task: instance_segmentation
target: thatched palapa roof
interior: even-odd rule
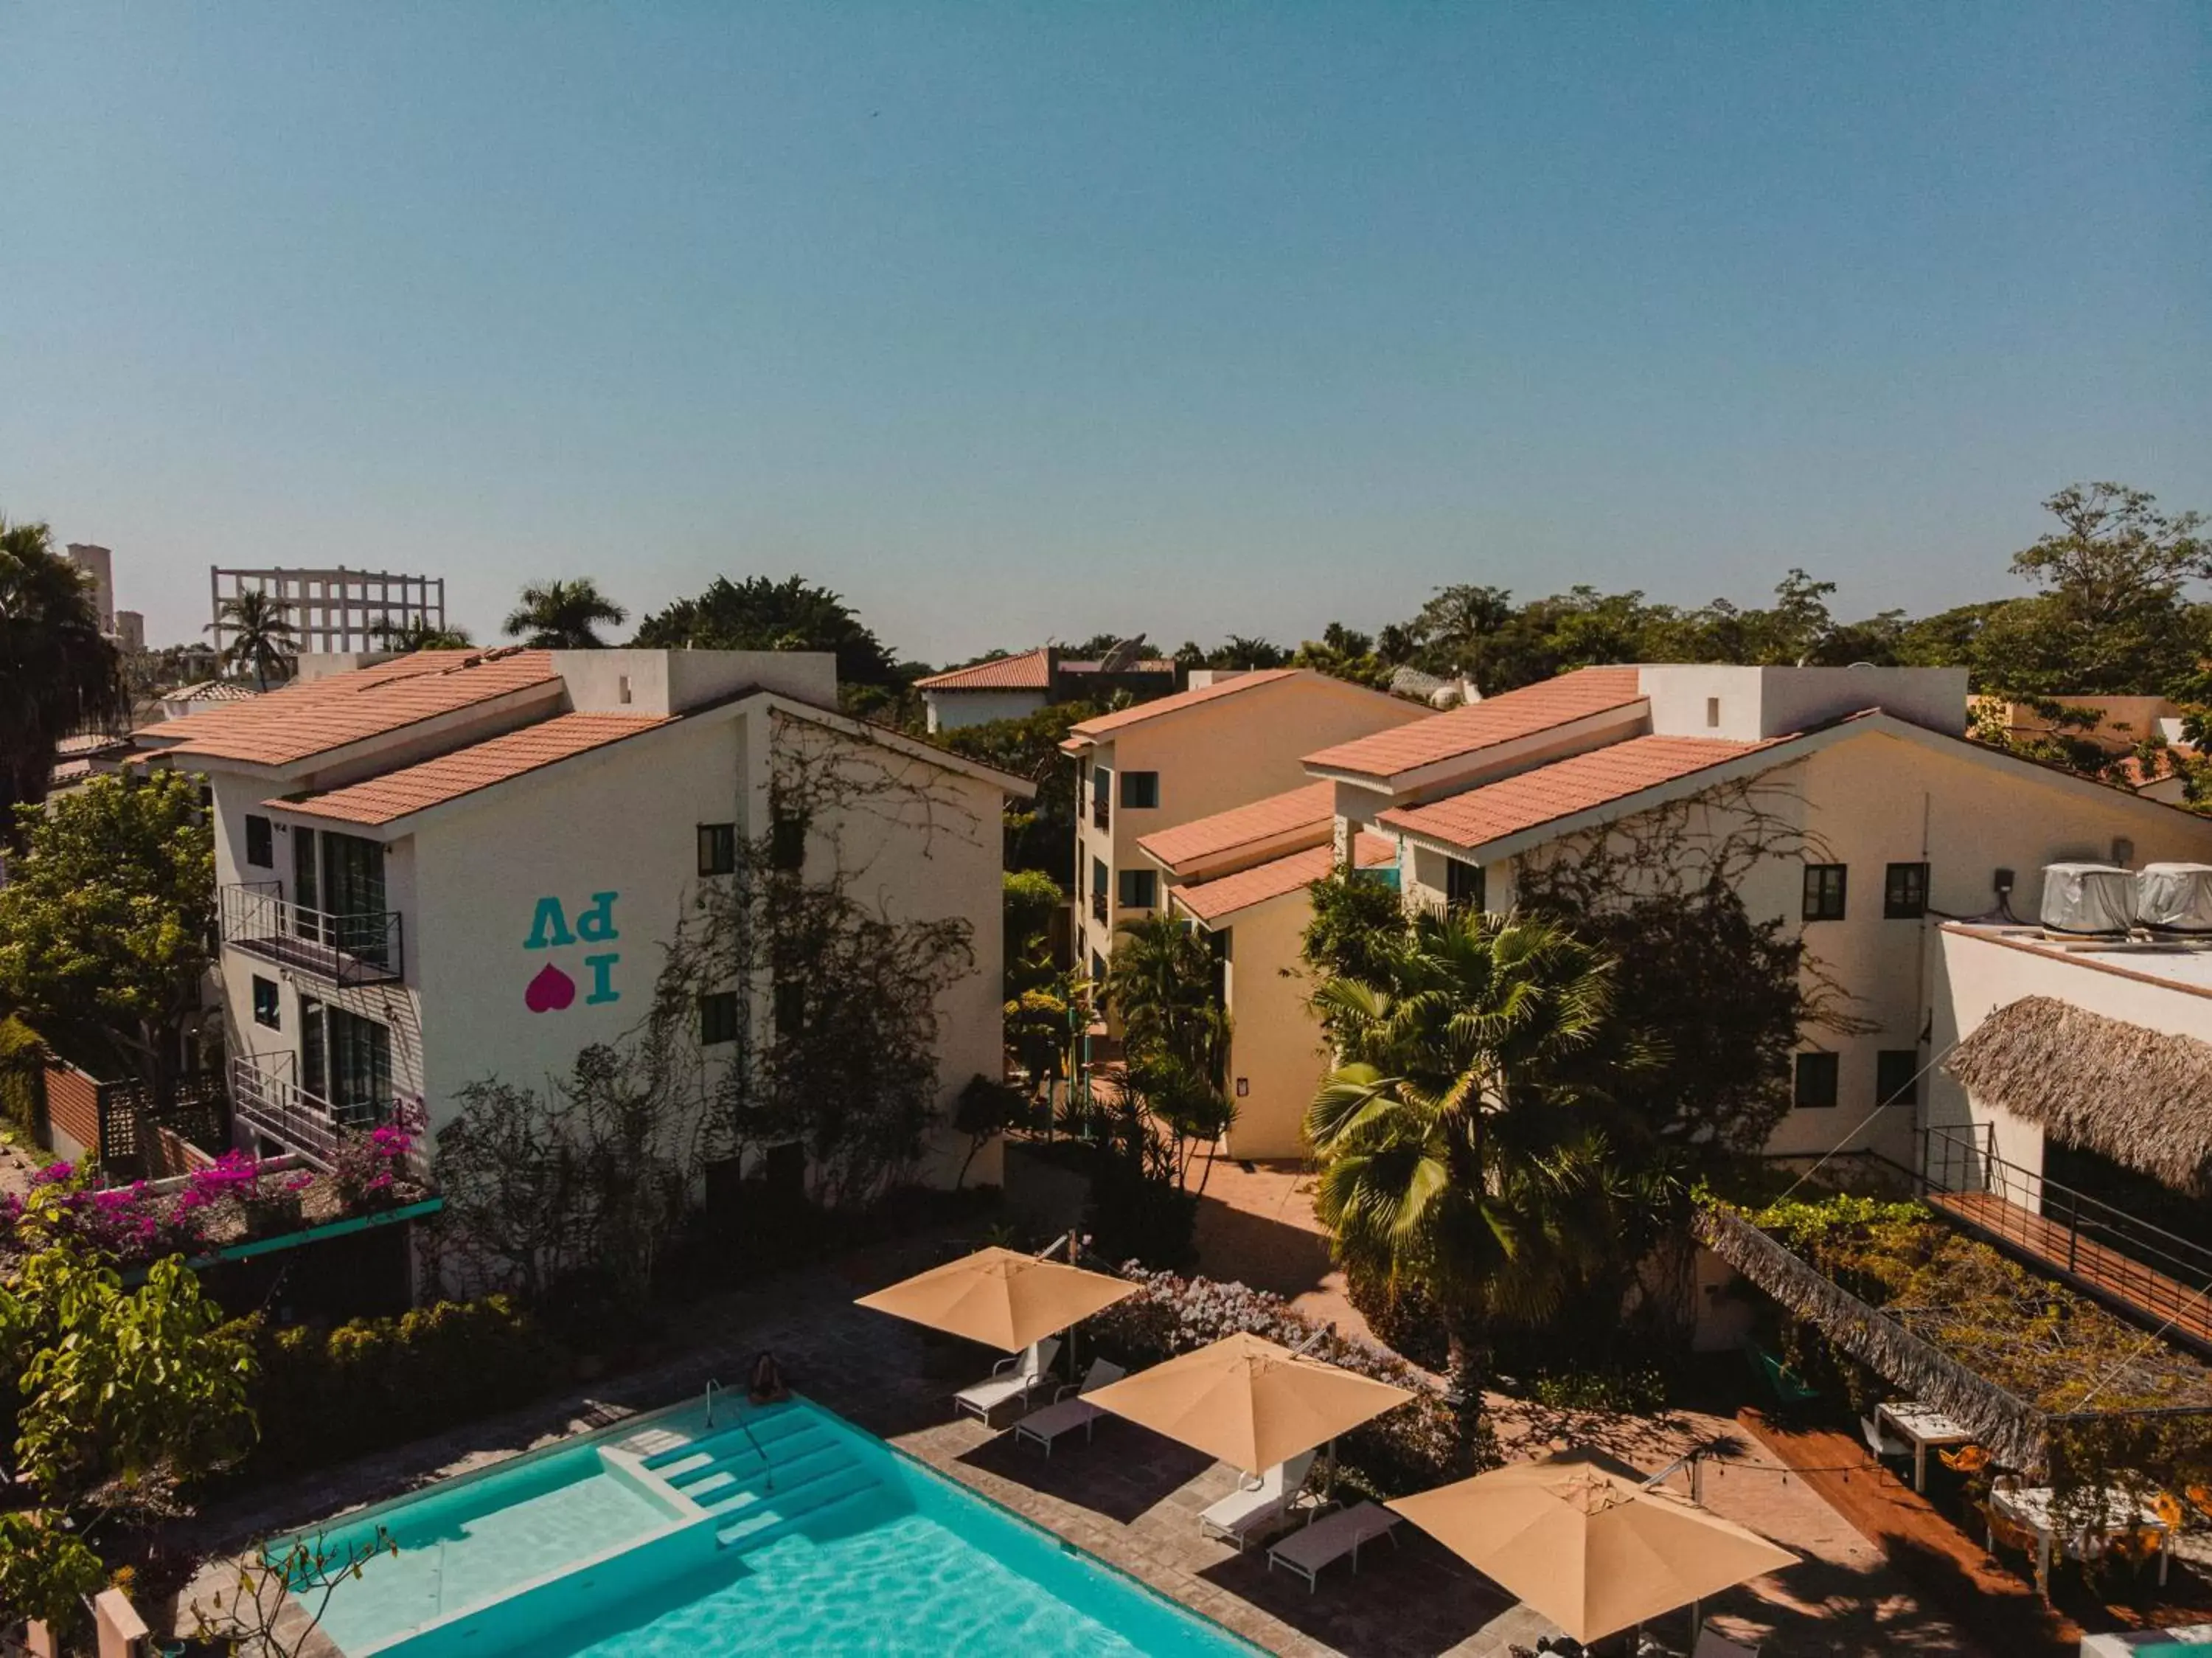
[[[1944,1069],[1977,1098],[2032,1123],[2069,1144],[2098,1153],[2181,1191],[2212,1193],[2212,1042],[2157,1031],[2092,1013],[2051,997],[2030,996],[1996,1009],[1943,1059]]]

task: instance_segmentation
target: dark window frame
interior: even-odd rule
[[[769,863],[772,869],[786,872],[797,871],[805,866],[807,825],[805,819],[777,813],[772,814],[769,836]]]
[[[1142,809],[1158,809],[1159,803],[1158,772],[1155,771],[1125,771],[1121,772],[1119,784],[1120,803],[1124,808]]]
[[[737,994],[733,990],[701,993],[698,998],[699,1038],[702,1046],[719,1045],[736,1042],[739,1033],[739,1019]]]
[[[1129,869],[1117,871],[1116,901],[1120,908],[1149,911],[1158,909],[1159,901],[1158,873],[1152,870]],[[1148,895],[1142,898],[1133,896],[1133,893],[1141,889]]]
[[[1807,922],[1839,921],[1846,918],[1848,901],[1848,866],[1842,863],[1809,863],[1804,866],[1802,899],[1802,919]]]
[[[1923,918],[1928,911],[1929,867],[1926,862],[1888,863],[1885,871],[1883,915],[1886,919]]]
[[[271,1030],[282,1030],[281,991],[277,982],[256,974],[252,977],[251,990],[253,1023]]]
[[[1880,1106],[1919,1105],[1919,1077],[1922,1066],[1918,1048],[1908,1050],[1883,1050],[1877,1052],[1875,1086],[1875,1104]]]
[[[1447,855],[1445,861],[1445,893],[1447,911],[1454,912],[1468,911],[1479,915],[1486,911],[1486,871],[1483,865]]]
[[[275,869],[274,826],[271,820],[265,815],[246,814],[245,818],[245,862],[250,868]]]
[[[736,866],[736,826],[733,823],[702,823],[697,826],[697,873],[702,876],[717,876],[734,874]]]
[[[1840,1096],[1840,1055],[1830,1051],[1802,1051],[1795,1056],[1792,1109],[1832,1109],[1838,1104]]]

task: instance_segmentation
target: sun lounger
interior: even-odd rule
[[[1208,1508],[1199,1516],[1202,1535],[1217,1536],[1237,1544],[1238,1551],[1285,1521],[1304,1487],[1316,1454],[1310,1450],[1267,1470],[1255,1484],[1244,1485]]]
[[[1268,1549],[1269,1570],[1279,1565],[1307,1579],[1310,1591],[1316,1589],[1319,1570],[1348,1554],[1356,1574],[1359,1546],[1381,1536],[1389,1535],[1395,1547],[1398,1540],[1394,1530],[1401,1517],[1371,1502],[1362,1502],[1352,1507],[1323,1514],[1316,1510],[1316,1517]]]
[[[1063,1384],[1056,1392],[1053,1402],[1027,1414],[1015,1426],[1016,1442],[1027,1438],[1042,1445],[1049,1457],[1055,1438],[1080,1426],[1089,1441],[1097,1418],[1105,1413],[1081,1396],[1124,1377],[1123,1367],[1100,1357],[1093,1360],[1080,1384]]]
[[[1692,1658],[1758,1658],[1759,1648],[1756,1645],[1747,1646],[1723,1637],[1708,1626],[1700,1630]]]
[[[971,1412],[988,1421],[993,1411],[1017,1398],[1026,1399],[1030,1392],[1049,1381],[1052,1365],[1060,1345],[1058,1337],[1043,1338],[1022,1353],[1012,1356],[995,1365],[991,1378],[963,1390],[955,1395],[956,1412]]]

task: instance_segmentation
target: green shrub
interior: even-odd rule
[[[40,1037],[18,1015],[0,1018],[0,1129],[26,1145],[32,1143],[36,1132],[46,1050]]]
[[[1126,1156],[1103,1152],[1093,1158],[1089,1224],[1094,1251],[1104,1259],[1137,1261],[1154,1269],[1181,1271],[1195,1260],[1196,1197],[1174,1183],[1146,1172]]]
[[[1443,1321],[1423,1287],[1410,1281],[1394,1284],[1387,1276],[1364,1265],[1346,1264],[1346,1295],[1353,1308],[1362,1314],[1376,1339],[1414,1364],[1441,1374],[1448,1362],[1448,1340]]]
[[[252,1462],[262,1472],[323,1466],[446,1429],[526,1401],[566,1376],[565,1356],[531,1319],[506,1297],[495,1295],[465,1303],[440,1302],[393,1319],[357,1320],[326,1332],[300,1326],[277,1331],[250,1320],[261,1364],[256,1401],[262,1440]]]

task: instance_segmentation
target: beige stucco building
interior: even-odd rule
[[[1189,690],[1078,724],[1061,747],[1079,766],[1076,909],[1077,960],[1097,976],[1112,954],[1115,929],[1127,917],[1157,911],[1165,901],[1163,874],[1139,844],[1147,837],[1304,784],[1302,756],[1318,749],[1431,717],[1429,709],[1307,670],[1274,669],[1228,674],[1193,674]]]
[[[342,1125],[411,1118],[434,1135],[452,1119],[462,1088],[489,1078],[540,1088],[591,1043],[620,1043],[646,1019],[667,947],[699,896],[775,823],[771,788],[803,764],[859,779],[808,820],[801,866],[810,878],[836,869],[863,907],[893,921],[964,921],[974,961],[939,997],[938,1087],[946,1106],[973,1075],[1001,1073],[1001,802],[1029,783],[838,715],[834,659],[822,653],[505,650],[428,652],[339,673],[148,728],[138,740],[161,762],[207,774],[214,799],[227,1047],[240,1137],[326,1161]],[[736,997],[718,987],[698,996],[697,1049],[708,1070],[737,1051]],[[993,1148],[970,1177],[995,1179]]]
[[[1758,668],[1669,665],[1589,669],[1307,757],[1306,772],[1333,792],[1327,832],[1337,861],[1357,844],[1364,867],[1380,835],[1396,850],[1389,869],[1409,905],[1510,909],[1528,870],[1595,850],[1632,855],[1662,814],[1680,827],[1674,856],[1694,860],[1723,842],[1762,849],[1729,875],[1754,921],[1775,920],[1805,942],[1811,963],[1855,1029],[1808,1032],[1797,1063],[1796,1105],[1774,1133],[1770,1151],[1821,1154],[1844,1144],[1912,1161],[1941,994],[1929,938],[1944,917],[1982,917],[2009,901],[2033,916],[2044,864],[2079,857],[2132,864],[2212,856],[2212,821],[1966,741],[1966,676],[1958,670]],[[1235,1155],[1301,1155],[1298,1121],[1327,1064],[1315,1026],[1296,1004],[1306,875],[1255,906],[1227,906],[1199,880],[1174,889],[1176,909],[1226,939],[1241,1114],[1229,1142]],[[1248,868],[1229,877],[1249,886],[1298,873],[1287,861],[1270,878]],[[1154,862],[1172,878],[1175,846]]]

